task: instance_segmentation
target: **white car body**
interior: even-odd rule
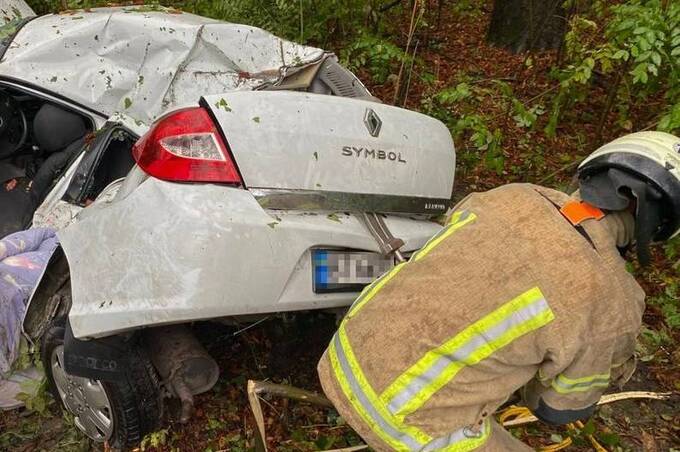
[[[329,56],[322,50],[289,42],[260,29],[244,25],[225,23],[160,7],[125,7],[103,8],[37,17],[23,0],[1,0],[0,5],[5,21],[31,20],[22,25],[2,55],[0,63],[0,81],[2,85],[20,88],[28,94],[61,104],[88,117],[97,131],[109,121],[122,124],[138,135],[142,135],[156,118],[173,109],[196,104],[201,96],[235,90],[250,90],[264,84],[276,84],[286,75]],[[77,165],[72,165],[36,212],[34,226],[51,226],[60,228],[68,224],[81,209],[60,200]]]
[[[19,80],[49,91],[106,118],[122,113],[147,126],[165,112],[182,106],[195,105],[201,96],[236,90],[250,90],[265,83],[275,83],[287,72],[317,61],[327,54],[319,49],[289,42],[255,27],[226,23],[161,7],[115,7],[48,15],[35,18],[21,28],[5,52],[0,63],[0,77]]]
[[[423,202],[418,208],[421,213],[428,212],[426,204],[437,198],[445,210],[453,179],[453,143],[446,127],[430,117],[371,102],[312,94],[265,92],[232,93],[207,99],[210,106],[225,98],[229,111],[213,107],[249,190],[212,184],[178,184],[147,177],[139,186],[125,187],[110,206],[95,211],[58,234],[70,263],[73,300],[69,319],[76,337],[104,336],[144,326],[232,316],[349,306],[357,294],[352,292],[315,294],[312,287],[311,250],[316,248],[349,249],[379,252],[378,244],[355,214],[323,209],[332,206],[334,194],[360,194],[367,203],[373,202],[372,195],[393,195],[393,201]],[[405,241],[404,252],[416,251],[441,228],[437,223],[391,214],[384,219],[393,234]],[[369,146],[372,142],[398,157],[394,160],[342,155],[344,146]],[[370,136],[364,124],[365,108],[372,108],[383,121],[379,139]],[[283,194],[287,203],[300,198],[297,210],[285,210],[290,204],[277,204],[276,194]],[[325,195],[323,206],[308,206],[312,198]],[[360,209],[359,197],[346,206]],[[342,119],[329,125],[328,117]],[[268,202],[279,208],[266,208]]]
[[[442,227],[433,219],[447,211],[454,181],[455,153],[452,137],[444,124],[424,115],[379,103],[355,76],[338,64],[335,56],[318,49],[294,44],[252,27],[224,23],[155,6],[134,8],[104,8],[22,20],[19,13],[2,28],[4,39],[0,40],[0,89],[7,105],[16,104],[10,116],[22,131],[1,164],[32,156],[32,163],[51,172],[50,158],[68,156],[49,176],[49,192],[34,190],[43,202],[36,210],[33,204],[19,223],[57,226],[60,242],[29,302],[22,327],[29,342],[41,341],[41,357],[52,393],[74,417],[74,423],[92,439],[119,447],[134,446],[158,424],[166,397],[179,398],[182,421],[188,420],[194,407],[193,396],[208,390],[217,382],[219,367],[184,324],[204,320],[246,321],[277,313],[322,309],[340,312],[353,302],[360,290],[397,262],[424,246]],[[67,116],[87,120],[86,133],[59,152],[28,138],[29,122],[35,136],[49,129],[35,119],[44,108],[62,112],[50,125]]]
[[[442,227],[429,218],[446,210],[452,189],[456,155],[450,133],[442,123],[426,116],[367,100],[317,94],[253,90],[282,88],[287,76],[324,62],[330,55],[318,49],[294,44],[252,27],[223,23],[192,15],[131,8],[103,8],[87,12],[42,16],[22,26],[0,62],[0,84],[12,85],[61,102],[88,115],[97,129],[112,120],[141,135],[165,112],[201,103],[215,117],[241,172],[245,189],[215,184],[172,183],[149,177],[135,166],[113,201],[85,211],[62,200],[79,160],[65,173],[35,214],[34,225],[73,223],[58,233],[70,270],[72,299],[68,318],[75,338],[98,338],[150,326],[255,314],[346,307],[357,297],[357,292],[315,293],[312,287],[311,250],[318,248],[380,252],[379,245],[359,217],[361,212],[380,212],[392,235],[404,241],[403,253],[414,252]],[[352,74],[347,94],[368,92]],[[28,311],[40,311],[46,299],[33,296]],[[366,124],[376,115],[380,124],[377,131]]]

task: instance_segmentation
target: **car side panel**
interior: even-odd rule
[[[312,289],[312,273],[309,267],[309,249],[313,247],[335,247],[379,251],[376,242],[354,215],[343,214],[265,211],[247,190],[207,184],[196,185],[171,183],[149,178],[125,198],[87,216],[58,234],[70,265],[73,303],[69,318],[76,338],[100,337],[145,326],[240,315],[348,306],[356,298],[356,293],[313,294]],[[406,242],[405,251],[419,249],[441,226],[431,222],[398,217],[387,217],[386,222],[395,235]]]

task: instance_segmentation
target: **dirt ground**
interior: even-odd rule
[[[252,449],[256,426],[249,409],[245,390],[247,379],[274,381],[318,391],[320,387],[315,372],[316,363],[334,331],[335,318],[327,315],[308,314],[292,317],[274,318],[234,336],[235,329],[209,323],[196,326],[197,334],[221,366],[221,378],[214,390],[198,397],[195,417],[185,426],[166,419],[160,431],[148,437],[142,450],[216,451],[220,450],[239,451]],[[409,108],[420,109],[424,99],[434,91],[457,84],[463,77],[481,86],[499,79],[508,82],[522,101],[535,102],[550,93],[556,82],[547,76],[556,56],[555,52],[515,55],[487,45],[484,39],[490,8],[488,0],[470,14],[445,10],[439,29],[420,37],[432,45],[422,47],[418,56],[422,61],[415,69],[406,104]],[[482,167],[458,167],[456,196],[513,181],[534,182],[563,187],[570,182],[575,160],[591,151],[596,144],[626,132],[615,124],[615,117],[607,118],[602,136],[598,136],[596,120],[607,92],[597,91],[579,107],[579,113],[561,121],[556,138],[549,138],[537,128],[530,132],[516,127],[512,118],[490,99],[483,100],[479,107],[503,132],[503,153],[506,160],[505,169],[501,174]],[[680,449],[680,367],[680,332],[672,330],[670,343],[656,344],[653,336],[641,339],[639,354],[642,360],[634,377],[624,390],[674,392],[673,398],[665,401],[625,401],[599,408],[589,428],[608,450],[660,452]],[[265,404],[268,444],[272,451],[304,451],[332,449],[360,444],[360,440],[334,411],[291,401],[273,398]],[[63,422],[53,403],[47,417],[21,410],[0,416],[0,449],[18,451],[49,450],[100,450],[84,440],[67,420]],[[565,429],[533,424],[512,430],[518,437],[535,447],[554,443],[567,436]],[[653,269],[635,271],[650,296],[659,293],[664,287],[662,275],[678,276],[658,251]],[[370,82],[370,74],[360,69],[362,77],[377,96],[387,101],[392,100],[394,85],[390,82],[379,85]],[[656,330],[662,319],[659,309],[650,306],[644,321],[650,329]],[[632,128],[638,130],[649,122],[648,111],[632,112]],[[576,434],[571,451],[593,450],[585,438]],[[540,149],[541,161],[537,163],[526,155]],[[425,71],[436,75],[434,84],[423,81]],[[458,152],[469,152],[468,142],[457,142]]]

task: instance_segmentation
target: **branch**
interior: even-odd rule
[[[295,400],[303,401],[326,407],[333,407],[332,403],[326,398],[313,392],[308,391],[290,386],[271,383],[269,382],[249,380],[247,384],[247,394],[250,406],[254,416],[259,434],[256,438],[255,450],[258,452],[267,452],[267,447],[264,417],[260,401],[260,394],[268,394]],[[361,449],[346,449],[347,452]]]
[[[542,185],[548,181],[552,180],[556,176],[561,173],[568,170],[572,169],[580,164],[585,158],[580,158],[554,171],[537,182],[535,183],[538,185]]]

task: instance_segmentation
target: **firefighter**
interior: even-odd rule
[[[670,239],[680,228],[680,138],[659,131],[627,135],[599,148],[578,167],[580,193],[573,197],[557,191],[529,184],[511,184],[483,193],[471,194],[457,205],[446,226],[405,263],[400,264],[365,289],[348,312],[318,366],[323,389],[347,422],[376,450],[479,450],[498,451],[531,450],[493,421],[493,413],[519,389],[527,407],[542,421],[557,426],[590,417],[607,386],[626,383],[635,369],[634,350],[644,308],[644,292],[627,270],[621,253],[634,244],[641,263],[650,262],[649,244]]]

